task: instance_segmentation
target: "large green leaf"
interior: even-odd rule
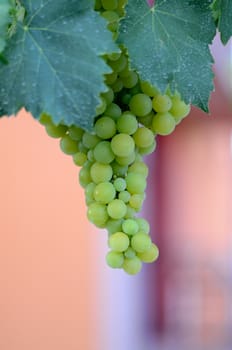
[[[218,28],[221,34],[221,39],[224,45],[225,44],[226,44],[232,35],[232,1],[230,0],[216,0],[213,7],[217,14],[218,26]]]
[[[25,0],[20,3],[25,7],[27,15],[23,23],[18,23],[16,34],[9,41],[5,51],[5,56],[10,64],[5,65],[0,62],[0,115],[10,115],[15,114],[24,106],[37,119],[43,111],[51,114],[55,123],[64,122],[68,125],[75,124],[88,130],[92,128],[96,107],[100,102],[99,93],[107,89],[104,83],[104,74],[111,71],[104,61],[100,56],[107,52],[118,51],[117,47],[113,41],[111,33],[107,30],[105,21],[92,9],[93,5],[92,1],[80,0],[39,0],[35,1]]]
[[[10,4],[9,0],[1,0],[0,5],[0,53],[4,50],[6,39],[7,30],[7,26],[10,21],[9,10],[10,12]]]
[[[213,89],[213,79],[212,66],[213,60],[209,49],[209,45],[215,35],[215,25],[212,16],[212,12],[210,8],[212,0],[156,0],[154,7],[149,8],[145,0],[129,0],[126,9],[127,14],[125,18],[121,23],[120,30],[119,43],[123,43],[128,49],[132,65],[138,72],[142,79],[150,81],[153,84],[163,93],[169,84],[172,91],[176,89],[180,92],[184,100],[193,104],[206,111],[208,110],[208,102],[210,94]]]

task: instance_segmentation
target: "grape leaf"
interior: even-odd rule
[[[209,46],[214,36],[216,30],[210,7],[212,0],[174,0],[170,1],[162,0],[156,0],[155,5],[150,8],[144,0],[129,0],[126,9],[127,16],[121,22],[118,42],[124,44],[128,49],[132,67],[136,69],[140,75],[142,79],[150,81],[154,85],[163,93],[169,85],[172,92],[176,89],[180,92],[185,102],[193,104],[208,112],[208,102],[210,94],[213,89],[213,78],[212,67],[213,59],[210,53]]]
[[[91,130],[95,114],[95,110],[100,101],[99,93],[106,90],[103,75],[111,71],[101,56],[105,53],[119,51],[112,38],[112,34],[107,29],[107,24],[93,8],[93,2],[84,0],[58,0],[54,1],[48,0],[39,0],[35,1],[25,0],[20,2],[26,11],[26,17],[22,23],[18,22],[16,33],[9,41],[4,53],[9,64],[5,65],[0,62],[0,115],[10,115],[15,114],[23,107],[32,113],[35,118],[39,118],[41,112],[47,112],[52,116],[55,123],[63,122],[68,125],[77,124],[87,130]]]
[[[217,21],[218,27],[218,28],[221,34],[221,40],[224,45],[226,44],[232,35],[232,1],[230,0],[216,0],[213,6],[214,12],[215,10],[218,15]]]
[[[10,21],[10,17],[9,13],[10,9],[10,5],[9,0],[1,0],[0,7],[0,54],[4,49],[6,41],[7,27],[7,26]]]

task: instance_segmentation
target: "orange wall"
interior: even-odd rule
[[[78,184],[78,169],[74,166],[71,157],[65,155],[60,151],[58,141],[47,136],[43,127],[29,115],[23,112],[16,118],[0,118],[0,157],[1,161],[0,190],[0,350],[61,350],[83,349],[88,350],[97,349],[98,331],[96,324],[97,305],[95,300],[99,292],[97,288],[98,270],[97,262],[101,252],[95,248],[98,244],[98,232],[88,222],[86,218],[83,191]]]

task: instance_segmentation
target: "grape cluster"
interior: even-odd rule
[[[81,167],[79,174],[79,181],[85,192],[86,203],[88,207],[87,214],[88,219],[99,228],[105,228],[108,232],[108,241],[109,251],[106,257],[107,264],[113,268],[121,268],[129,274],[136,274],[141,270],[142,262],[149,263],[155,261],[159,254],[157,246],[151,241],[149,223],[144,219],[137,216],[145,199],[145,191],[147,182],[148,168],[142,157],[153,152],[156,147],[156,135],[169,135],[175,127],[190,112],[190,106],[185,104],[178,93],[172,95],[168,90],[164,95],[147,82],[141,81],[136,71],[130,68],[128,56],[125,49],[121,47],[121,53],[110,54],[104,58],[113,71],[105,76],[105,80],[108,90],[101,94],[101,102],[97,108],[93,134],[77,126],[55,125],[50,116],[45,113],[41,115],[40,121],[45,127],[48,134],[53,137],[60,138],[60,146],[63,152],[72,156],[75,164]],[[109,22],[110,30],[117,33],[117,24],[113,25],[112,14],[116,14],[115,24],[122,13],[126,1],[114,0],[98,0],[95,7]]]

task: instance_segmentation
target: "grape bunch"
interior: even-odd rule
[[[172,94],[167,90],[165,94],[161,94],[157,89],[148,82],[141,80],[135,70],[131,69],[128,56],[125,48],[121,48],[121,53],[115,53],[103,57],[113,71],[105,76],[107,91],[101,94],[101,102],[97,107],[93,133],[91,133],[76,126],[68,126],[63,123],[56,125],[52,122],[52,118],[44,112],[41,116],[40,121],[45,127],[47,132],[51,137],[60,138],[60,147],[64,153],[72,156],[75,165],[80,166],[79,181],[85,192],[88,219],[96,226],[107,230],[109,251],[106,256],[106,263],[113,268],[121,268],[128,274],[136,274],[142,269],[142,262],[150,263],[156,260],[159,254],[158,248],[151,240],[149,223],[145,219],[138,216],[146,196],[145,192],[147,183],[148,168],[143,160],[144,156],[153,152],[156,147],[156,135],[167,135],[171,133],[182,119],[187,116],[190,110],[190,106],[184,103],[178,93]],[[95,8],[108,20],[109,29],[117,35],[117,27],[119,18],[123,15],[125,0],[100,0],[96,2]]]

